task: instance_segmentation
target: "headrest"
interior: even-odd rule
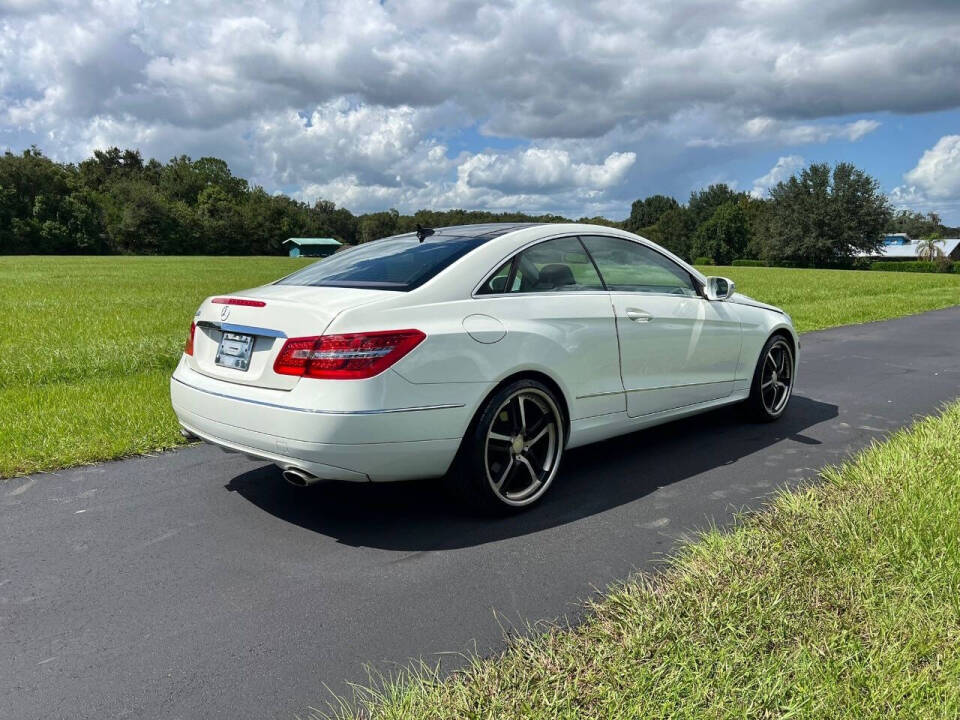
[[[541,267],[538,279],[538,285],[545,285],[553,287],[558,287],[577,284],[574,275],[570,267],[564,264],[549,264]]]

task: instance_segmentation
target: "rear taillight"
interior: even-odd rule
[[[196,328],[196,323],[192,321],[187,339],[184,348],[184,354],[192,356],[194,351],[194,340]]]
[[[425,339],[426,335],[417,329],[320,336],[287,339],[274,364],[274,373],[322,379],[359,379],[368,378],[383,372],[412,350]]]

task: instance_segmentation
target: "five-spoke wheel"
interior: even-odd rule
[[[559,466],[564,447],[564,418],[558,401],[551,390],[535,380],[521,379],[508,384],[495,392],[480,411],[467,436],[449,480],[470,506],[502,512],[524,508],[536,502],[551,484]]]
[[[535,388],[528,388],[514,392],[504,401],[493,415],[488,429],[485,453],[485,469],[491,488],[504,502],[521,504],[537,495],[554,474],[561,449],[559,443],[562,433],[561,420],[554,402],[549,395]]]
[[[759,419],[767,421],[776,420],[784,411],[792,394],[795,363],[792,346],[784,336],[778,334],[771,337],[767,342],[760,356],[753,380],[749,402],[754,413]]]

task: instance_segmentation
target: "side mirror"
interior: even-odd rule
[[[735,292],[735,282],[726,278],[715,276],[711,276],[706,279],[704,291],[706,298],[713,301],[721,301],[729,299]]]

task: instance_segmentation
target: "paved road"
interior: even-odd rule
[[[730,409],[573,451],[543,505],[513,520],[485,521],[457,516],[434,497],[432,485],[318,487],[303,491],[287,486],[274,468],[206,447],[0,483],[0,718],[287,718],[325,700],[324,684],[343,691],[345,680],[364,680],[366,662],[386,671],[416,655],[451,668],[460,652],[498,648],[504,627],[521,621],[576,616],[579,599],[636,569],[653,569],[678,540],[710,522],[728,523],[735,509],[756,506],[778,486],[792,485],[960,393],[960,307],[892,321],[804,335],[797,393],[785,418],[773,425],[742,424]]]

